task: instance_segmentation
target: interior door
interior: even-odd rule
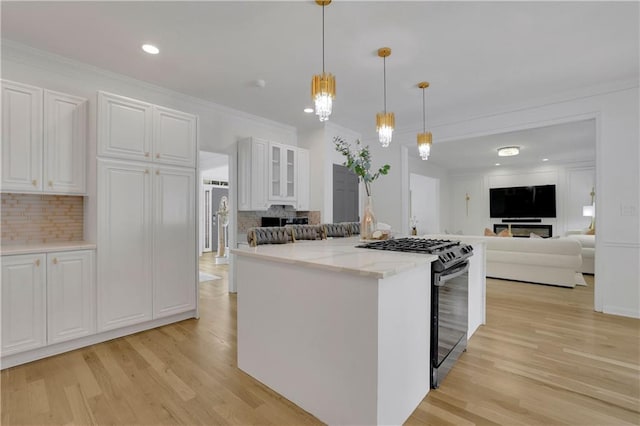
[[[334,223],[359,221],[358,206],[359,197],[358,184],[358,179],[357,175],[344,166],[335,164],[333,166],[333,221]]]

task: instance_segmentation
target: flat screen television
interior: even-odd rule
[[[556,218],[556,206],[555,185],[542,185],[540,186],[493,188],[490,189],[490,218]]]

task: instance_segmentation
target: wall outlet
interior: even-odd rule
[[[636,206],[632,205],[629,205],[621,204],[620,209],[620,215],[629,217],[636,216],[637,214],[637,210]]]

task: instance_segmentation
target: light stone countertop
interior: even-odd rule
[[[285,263],[326,269],[334,271],[342,271],[382,279],[436,260],[438,256],[412,253],[407,253],[356,248],[355,246],[362,244],[359,237],[351,237],[312,241],[298,241],[294,243],[265,245],[254,247],[242,247],[230,250],[232,254]]]
[[[3,244],[0,248],[0,253],[2,256],[11,255],[57,252],[64,251],[89,250],[96,249],[96,244],[84,241],[69,241],[65,242],[35,243],[9,244]]]

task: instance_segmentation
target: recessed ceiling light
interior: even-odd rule
[[[495,163],[495,166],[499,166],[502,164],[498,163]]]
[[[305,107],[303,111],[306,113],[313,113],[314,111],[314,109],[313,108],[307,107],[306,109]]]
[[[498,155],[501,156],[514,156],[519,154],[519,147],[517,146],[507,146],[509,147],[504,147],[498,148]]]
[[[549,159],[547,158],[543,158],[542,161],[545,162],[549,161]]]
[[[143,45],[142,46],[142,50],[150,54],[155,55],[159,53],[159,49],[155,46],[150,44],[145,44]]]

